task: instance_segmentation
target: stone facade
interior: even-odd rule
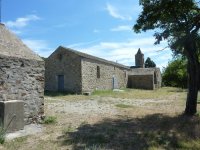
[[[129,75],[128,80],[128,88],[144,89],[153,90],[155,89],[154,81],[154,77],[153,74],[148,74],[150,75],[146,74],[148,75]]]
[[[38,115],[42,115],[44,112],[44,61],[28,60],[20,58],[8,57],[4,56],[0,56],[0,100],[2,101],[23,100],[24,102],[24,115],[25,123],[28,124],[30,123],[32,119],[37,117]]]
[[[81,64],[82,68],[82,90],[83,94],[85,92],[91,91],[90,92],[94,91],[94,89],[101,90],[105,90],[114,89],[114,82],[117,82],[116,85],[117,83],[118,88],[122,88],[126,87],[127,83],[128,71],[126,68],[121,68],[117,66],[109,65],[109,64],[98,61],[85,58],[82,58]],[[99,67],[99,77],[96,76],[98,76],[97,73],[97,67]],[[115,81],[114,80],[115,78]]]
[[[27,47],[23,44],[21,40],[12,33],[6,29],[4,25],[0,24],[0,82],[0,101],[6,103],[9,101],[16,101],[20,100],[24,102],[23,107],[23,112],[22,116],[24,116],[24,120],[25,124],[28,124],[35,120],[37,120],[40,116],[44,114],[44,61]],[[2,115],[8,115],[7,113]]]
[[[45,90],[50,91],[64,91],[76,93],[85,93],[92,92],[95,90],[108,90],[118,88],[127,88],[125,87],[134,88],[149,89],[153,90],[153,89],[161,87],[161,76],[159,68],[137,68],[132,69],[129,67],[113,62],[83,53],[67,48],[60,46],[46,59],[45,82]],[[144,59],[144,56],[139,49],[138,55],[139,55],[139,59]],[[142,67],[144,65],[144,61],[140,61]]]
[[[45,66],[45,90],[48,91],[59,91],[58,78],[59,75],[63,75],[64,77],[64,87],[63,91],[66,91],[72,93],[81,93],[82,90],[81,85],[82,87],[81,78],[81,60],[80,56],[77,55],[70,51],[66,51],[64,48],[60,47],[46,59]]]
[[[59,85],[58,76],[63,75],[64,88],[63,91],[71,92],[76,93],[82,93],[91,92],[97,89],[102,90],[108,89],[112,89],[115,81],[119,88],[126,87],[128,77],[127,74],[129,68],[119,64],[89,55],[66,48],[59,46],[57,50],[48,57],[46,61],[45,74],[45,90],[50,91],[59,91]],[[98,71],[99,75],[96,75]]]
[[[131,69],[131,72],[130,70],[129,75],[128,82],[132,82],[128,85],[129,88],[133,88],[146,89],[152,90],[156,88],[160,88],[161,86],[162,79],[160,69],[158,68],[133,68],[135,69]]]

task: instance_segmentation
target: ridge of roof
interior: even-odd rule
[[[69,48],[63,46],[59,46],[58,49],[61,48],[65,50],[67,50],[76,54],[82,57],[95,60],[105,63],[115,66],[122,68],[124,68],[130,70],[130,67],[124,65],[111,61],[98,57],[88,54],[82,52]]]

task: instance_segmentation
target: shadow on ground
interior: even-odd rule
[[[155,114],[153,115],[149,115],[142,118],[120,119],[114,120],[110,119],[106,119],[96,124],[92,125],[86,124],[79,127],[77,131],[71,132],[67,132],[62,136],[57,138],[62,141],[63,146],[66,145],[72,145],[73,150],[92,149],[102,149],[125,150],[133,150],[137,149],[141,150],[152,149],[165,149],[169,150],[174,149],[196,149],[200,148],[200,118],[196,117],[190,118],[182,115],[174,117],[167,116],[159,114]]]
[[[71,92],[64,92],[66,91],[60,92],[46,91],[45,90],[44,95],[47,96],[53,97],[62,96],[72,95],[75,93]]]

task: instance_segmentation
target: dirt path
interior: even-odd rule
[[[48,104],[47,102],[46,109],[48,114],[54,115],[60,117],[61,121],[64,117],[65,122],[69,122],[78,125],[82,123],[83,122],[95,122],[104,118],[115,118],[120,116],[118,115],[137,115],[138,110],[141,116],[141,113],[146,114],[147,111],[148,113],[152,111],[153,113],[158,112],[168,112],[167,108],[171,109],[172,105],[174,107],[174,111],[171,112],[173,112],[177,110],[174,106],[174,99],[170,100],[147,99],[126,99],[107,97],[102,97],[98,96],[94,97],[88,97],[88,99],[80,100],[76,100],[70,101],[72,100],[62,100],[49,97],[45,100],[49,102]]]

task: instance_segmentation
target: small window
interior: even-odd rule
[[[101,67],[97,66],[97,78],[100,78],[100,68]]]

